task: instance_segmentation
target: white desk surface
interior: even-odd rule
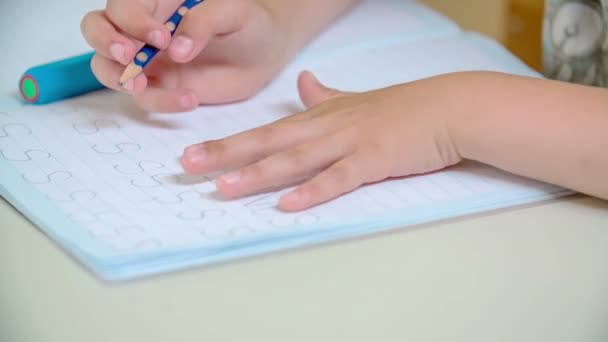
[[[20,342],[115,341],[416,341],[608,341],[608,203],[582,196],[559,201],[424,226],[369,238],[304,249],[115,285],[101,283],[4,202],[0,204],[0,341]]]

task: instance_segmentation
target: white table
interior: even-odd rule
[[[171,274],[118,285],[101,283],[5,203],[0,204],[0,341],[20,342],[115,341],[417,341],[608,341],[608,203],[590,198],[577,197],[539,205],[421,227],[369,238],[254,258],[249,260]]]

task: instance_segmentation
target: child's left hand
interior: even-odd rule
[[[329,200],[364,185],[389,178],[430,172],[456,164],[462,160],[448,133],[448,117],[461,107],[453,89],[457,89],[458,76],[446,75],[363,93],[345,93],[326,88],[309,73],[302,73],[298,83],[300,95],[308,110],[285,118],[270,124],[219,140],[206,142],[187,147],[181,160],[186,172],[198,174],[241,167],[238,171],[221,176],[217,181],[218,191],[230,197],[238,197],[304,182],[280,199],[279,208],[288,211],[301,210]]]

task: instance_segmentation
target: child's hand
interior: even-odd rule
[[[172,39],[164,23],[184,0],[108,0],[106,9],[89,13],[82,21],[82,29],[84,36],[97,53],[92,62],[93,71],[100,81],[109,88],[132,93],[138,106],[150,111],[170,112],[191,110],[200,103],[220,103],[240,100],[252,96],[269,81],[288,60],[285,34],[269,10],[255,1],[221,0],[208,0],[190,10],[185,16]],[[157,56],[142,75],[119,88],[118,81],[126,65],[130,63],[144,42],[166,50]]]
[[[278,206],[287,211],[300,210],[326,201],[353,190],[360,186],[389,178],[429,172],[458,163],[461,159],[452,142],[448,130],[447,115],[456,110],[458,102],[454,91],[457,79],[450,75],[438,77],[359,94],[345,93],[325,88],[309,73],[303,73],[298,82],[301,99],[309,109],[271,124],[216,141],[211,141],[187,147],[182,158],[184,169],[190,173],[202,173],[241,167],[239,171],[224,175],[217,180],[218,190],[231,198],[304,182],[298,188],[282,197]]]

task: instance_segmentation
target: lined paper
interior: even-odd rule
[[[396,1],[370,1],[365,2],[318,39],[257,96],[243,103],[201,107],[192,113],[166,115],[144,113],[135,108],[127,96],[106,91],[42,107],[31,107],[12,102],[0,108],[0,193],[60,245],[104,279],[124,279],[250,256],[267,252],[375,233],[380,231],[563,196],[572,193],[555,186],[523,178],[477,163],[469,162],[432,174],[394,179],[363,187],[340,198],[299,213],[286,213],[277,209],[278,198],[285,190],[227,201],[216,193],[213,174],[194,177],[184,174],[178,161],[184,147],[194,143],[219,138],[268,123],[303,109],[296,92],[296,77],[301,70],[311,70],[330,86],[351,91],[364,91],[450,72],[469,70],[492,70],[532,76],[538,76],[497,44],[478,35],[460,32],[453,24],[414,2],[399,2],[407,12],[391,11]],[[379,30],[374,13],[386,13],[386,31]],[[398,31],[403,27],[417,34]],[[353,28],[356,21],[361,23],[361,29]]]

